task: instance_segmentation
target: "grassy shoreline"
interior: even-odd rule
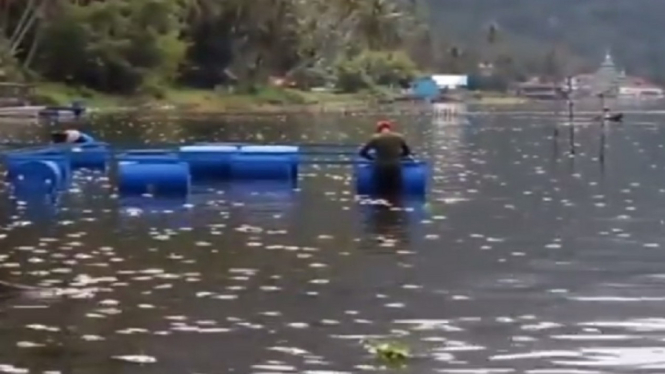
[[[378,95],[368,92],[350,94],[342,93],[302,91],[293,89],[273,88],[264,88],[253,94],[240,94],[210,90],[183,88],[174,88],[166,90],[158,97],[146,95],[126,96],[120,96],[104,94],[87,89],[79,89],[55,83],[45,83],[36,85],[35,90],[38,105],[68,105],[77,100],[82,100],[89,107],[101,110],[111,110],[119,108],[136,107],[154,110],[176,110],[192,112],[222,112],[255,111],[259,112],[270,111],[281,111],[287,108],[301,109],[305,110],[309,108],[346,108],[377,103]]]
[[[363,92],[350,94],[344,93],[305,91],[292,89],[266,87],[253,94],[240,94],[211,90],[183,88],[172,88],[164,91],[160,97],[148,96],[122,96],[110,95],[83,88],[76,88],[57,83],[41,83],[34,86],[38,105],[68,105],[77,100],[83,100],[88,107],[103,111],[120,110],[124,108],[142,108],[153,111],[165,111],[172,110],[196,113],[221,113],[255,112],[262,113],[293,111],[313,112],[332,111],[345,111],[364,110],[379,105],[381,101],[391,97],[391,92]],[[461,101],[468,104],[509,105],[524,103],[524,99],[507,95],[481,94]]]

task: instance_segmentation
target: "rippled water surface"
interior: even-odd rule
[[[305,165],[298,190],[240,185],[199,187],[190,201],[143,204],[116,198],[104,174],[79,173],[74,188],[51,210],[38,206],[20,206],[2,198],[0,239],[0,280],[28,285],[65,288],[66,295],[32,290],[6,296],[0,304],[0,373],[355,373],[380,369],[414,373],[520,373],[541,374],[665,372],[665,130],[663,113],[631,113],[623,125],[576,121],[572,142],[570,127],[548,111],[537,114],[521,112],[449,118],[426,115],[399,117],[400,126],[421,156],[433,162],[432,190],[425,203],[407,202],[396,208],[359,203],[353,194],[351,169],[344,165]],[[358,143],[372,131],[375,118],[356,116],[286,118],[282,116],[248,120],[118,118],[91,126],[98,137],[118,143],[193,140],[239,140]],[[384,369],[362,345],[362,340],[387,338],[408,345],[414,356],[404,369]],[[38,126],[3,125],[13,140],[36,140],[48,131]]]

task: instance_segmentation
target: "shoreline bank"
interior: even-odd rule
[[[82,101],[91,113],[104,113],[141,111],[157,113],[186,113],[195,115],[212,114],[285,114],[300,113],[307,114],[330,113],[353,113],[381,111],[400,112],[422,111],[424,103],[419,102],[390,100],[398,95],[385,92],[340,93],[308,91],[280,88],[266,88],[258,91],[254,94],[239,94],[209,90],[174,88],[165,91],[158,97],[109,95],[85,89],[78,89],[55,83],[45,83],[36,85],[33,105],[26,107],[0,108],[0,117],[26,117],[37,116],[39,111],[49,106],[68,106],[75,101]],[[483,93],[470,97],[452,101],[449,105],[475,105],[506,106],[522,104],[529,101],[518,97]]]
[[[375,105],[381,100],[382,96],[374,92],[342,93],[306,91],[284,88],[264,87],[251,94],[211,90],[183,88],[170,88],[157,95],[139,95],[131,96],[111,95],[84,89],[78,89],[54,83],[45,83],[36,86],[37,105],[69,105],[76,100],[84,102],[86,107],[99,111],[129,110],[134,109],[154,111],[176,111],[198,113],[233,112],[277,112],[286,110],[291,111],[324,111],[336,109],[342,110],[366,106]]]

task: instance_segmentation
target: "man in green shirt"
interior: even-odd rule
[[[366,159],[374,161],[374,182],[376,183],[377,191],[380,195],[399,195],[402,189],[402,167],[401,163],[402,159],[412,155],[411,151],[404,138],[400,133],[393,131],[393,124],[387,121],[381,121],[377,123],[376,132],[366,144],[360,150],[360,156]]]

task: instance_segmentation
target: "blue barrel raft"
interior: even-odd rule
[[[72,169],[86,169],[105,170],[110,156],[110,150],[107,144],[92,142],[94,143],[76,145],[72,146],[69,151]]]
[[[133,161],[120,161],[118,164],[118,176],[117,181],[119,194],[124,195],[137,195],[150,194],[154,196],[185,196],[189,193],[191,185],[189,167],[187,163],[178,161],[147,162]]]
[[[406,160],[402,162],[402,194],[406,196],[425,196],[427,192],[427,184],[429,177],[429,169],[427,164],[422,161]],[[371,162],[361,162],[356,165],[354,170],[355,176],[355,183],[356,193],[360,195],[375,195],[377,191],[377,186],[374,179],[373,166]]]
[[[148,149],[144,150],[129,150],[117,156],[118,161],[129,161],[141,163],[160,163],[165,162],[170,163],[180,161],[178,153],[169,149],[165,150],[161,149]]]
[[[57,176],[55,187],[59,190],[66,190],[71,180],[71,163],[65,152],[54,149],[48,148],[32,149],[28,150],[11,152],[7,154],[5,160],[7,171],[7,179],[11,181],[15,181],[18,175],[23,175],[23,181],[26,177],[26,170],[32,170],[30,166],[24,167],[22,164],[36,162],[49,162],[45,165],[37,166],[42,171],[37,171],[38,175],[42,172],[48,172],[43,166],[48,165],[48,170],[50,170],[54,163],[57,167],[59,175]],[[34,176],[38,179],[42,177]],[[52,175],[48,177],[52,179]]]
[[[190,168],[190,172],[193,180],[219,180],[230,178],[231,168],[232,156],[239,151],[239,147],[235,145],[225,144],[200,144],[180,147],[179,151],[181,160],[188,163]]]
[[[266,146],[242,146],[237,153],[232,156],[231,167],[231,178],[241,180],[287,180],[296,181],[298,176],[299,156],[300,147],[292,146],[264,145]]]
[[[95,138],[88,134],[83,132],[80,132],[80,138],[78,142],[78,144],[84,144],[97,143],[97,141]]]
[[[64,175],[59,165],[53,161],[48,161],[30,160],[16,164],[12,168],[12,174],[11,181],[16,195],[40,195],[53,194],[62,189],[64,181]]]

